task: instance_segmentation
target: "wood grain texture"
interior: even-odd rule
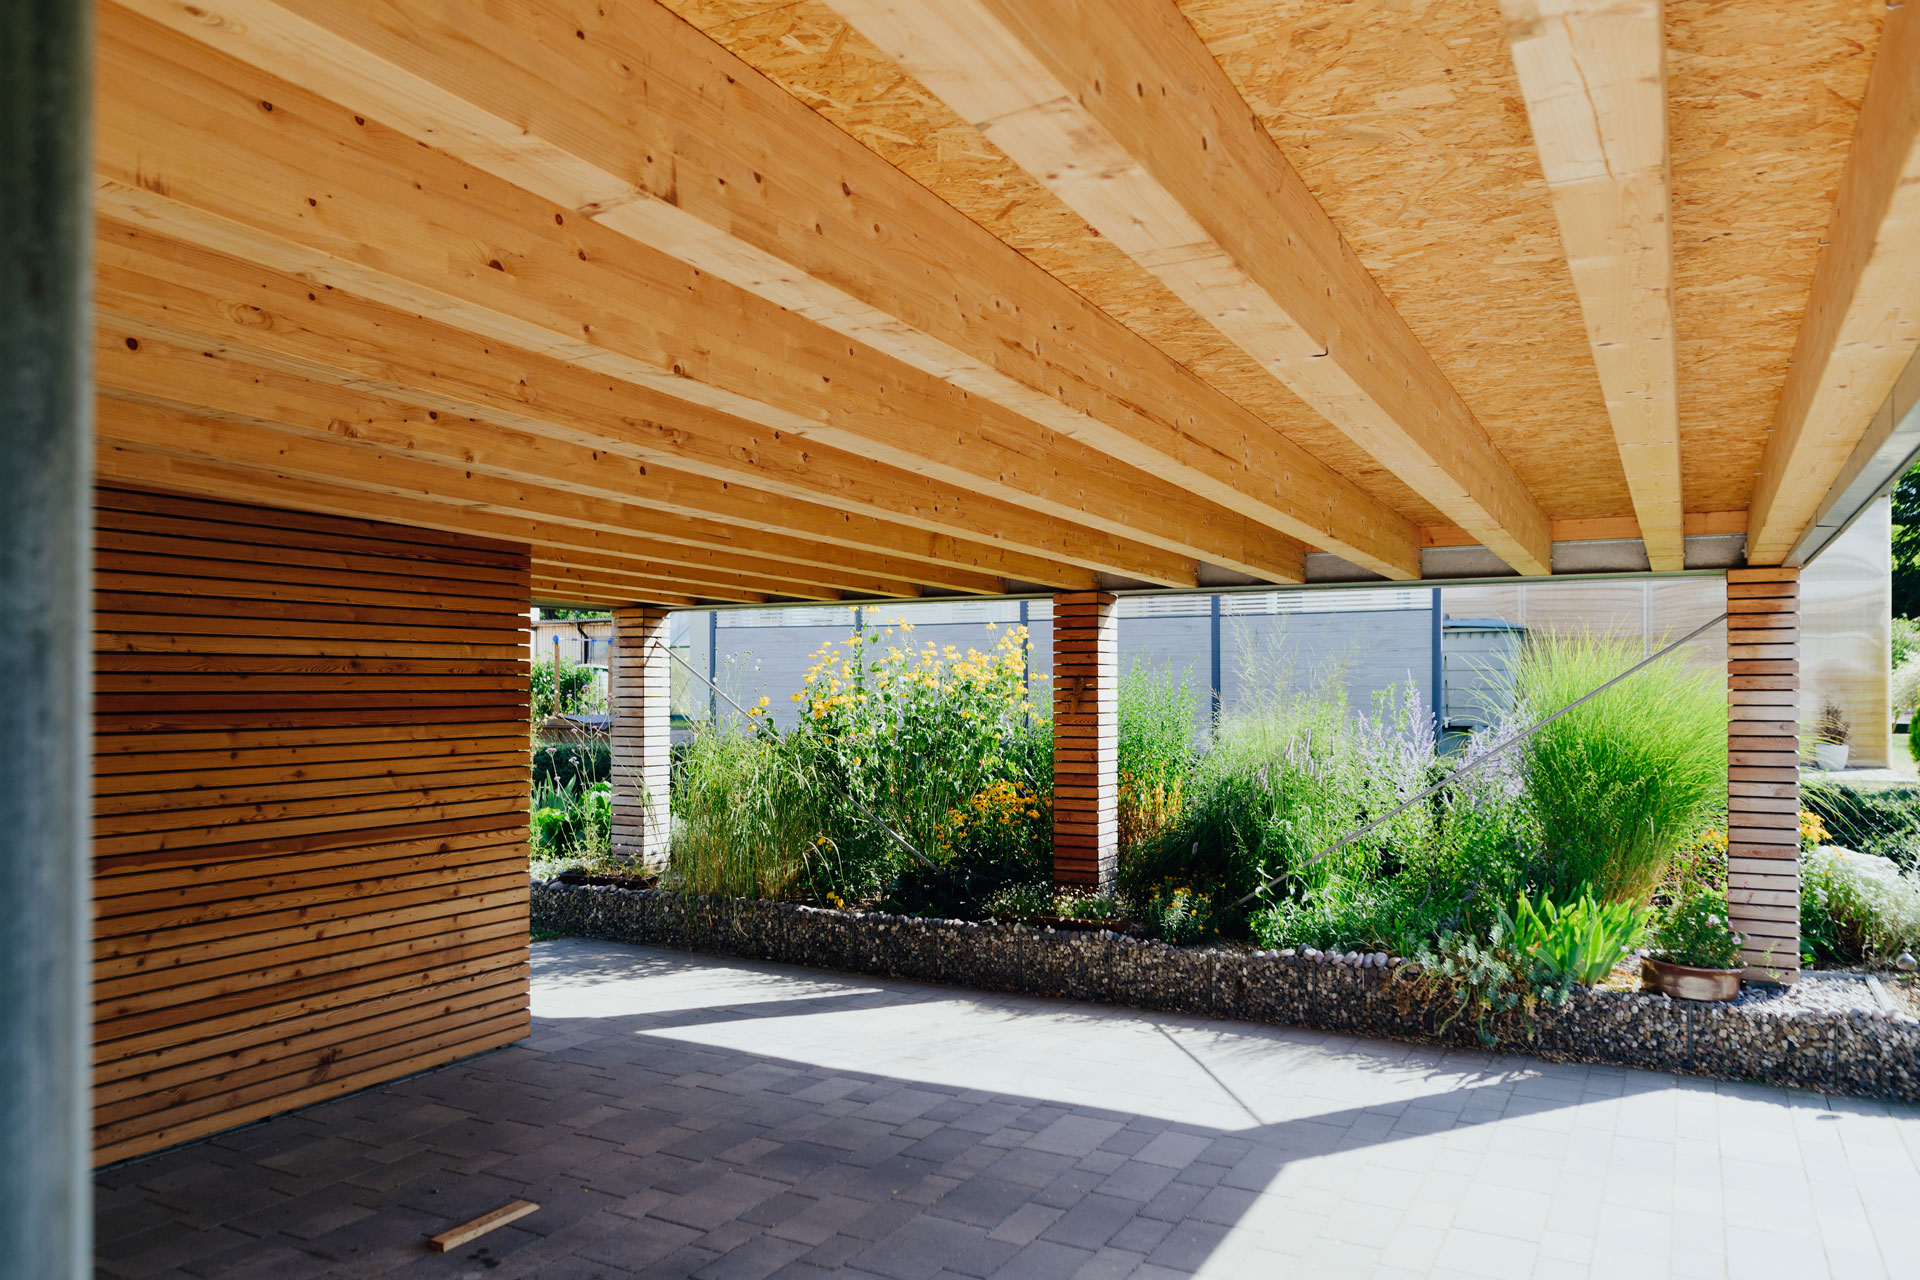
[[[95,200],[110,217],[162,225],[168,234],[417,314],[432,313],[487,339],[566,361],[683,401],[924,476],[950,489],[993,497],[1052,516],[1070,557],[1080,528],[1189,561],[1202,560],[1277,581],[1294,581],[1298,543],[1179,488],[698,270],[393,130],[112,5],[100,10],[98,52],[102,83],[141,83],[140,96],[105,94],[96,105]],[[1147,579],[1193,585],[1193,571]],[[237,165],[246,168],[247,183],[229,181]]]
[[[1622,465],[1651,567],[1658,572],[1684,569],[1671,227],[1664,12],[1661,0],[1501,0],[1509,44],[1562,237]]]
[[[1056,595],[1053,600],[1053,872],[1056,883],[1108,890],[1112,885],[1118,863],[1118,616],[1114,594],[1088,592]]]
[[[655,607],[632,606],[614,609],[610,661],[610,691],[613,745],[613,838],[615,855],[656,871],[665,867],[670,829],[668,802],[671,767],[671,664],[668,647],[668,612]]]
[[[137,1],[139,11],[192,37],[393,126],[545,198],[1030,418],[1277,529],[1397,578],[1419,574],[1410,523],[1234,403],[733,56],[660,7],[645,4],[593,15],[541,4],[450,16],[409,0],[354,8],[287,0],[228,0],[214,24],[174,4]]]
[[[1766,634],[1780,643],[1730,644],[1726,648],[1729,695],[1728,878],[1729,924],[1749,939],[1742,953],[1752,977],[1791,982],[1798,976],[1800,959],[1798,900],[1799,794],[1797,684],[1799,571],[1794,569],[1758,567],[1728,571],[1725,589],[1729,606],[1765,603],[1774,607]]]
[[[937,6],[899,4],[891,0],[832,0],[834,8],[1059,198],[1354,442],[1524,574],[1550,573],[1548,519],[1279,150],[1229,78],[1171,0],[1129,0],[1092,7],[1065,0],[981,0]]]
[[[1775,564],[1785,557],[1817,516],[1817,508],[1920,343],[1920,223],[1920,6],[1890,4],[1812,286],[1812,292],[1775,413],[1752,503],[1747,555],[1752,564]]]
[[[526,924],[527,549],[443,532],[102,485],[96,492],[95,1099],[96,1159],[118,1160],[511,1041],[528,1027]]]

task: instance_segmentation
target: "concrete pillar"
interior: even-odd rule
[[[1729,721],[1728,886],[1730,923],[1749,940],[1744,952],[1751,978],[1791,982],[1798,976],[1800,954],[1798,832],[1799,569],[1755,568],[1727,572]]]
[[[90,338],[89,102],[92,6],[64,0],[5,0],[0,5],[0,692],[0,735],[8,760],[0,775],[0,895],[7,921],[0,933],[0,1275],[68,1280],[91,1271],[89,920],[91,397],[88,345]]]
[[[670,781],[671,679],[668,653],[668,611],[657,606],[640,605],[614,609],[610,654],[610,682],[613,813],[612,845],[615,856],[658,870],[666,864],[670,829],[669,791]]]
[[[1059,884],[1111,889],[1118,863],[1117,700],[1118,660],[1116,599],[1111,593],[1081,592],[1054,596],[1053,645],[1054,722],[1053,765],[1054,880]]]

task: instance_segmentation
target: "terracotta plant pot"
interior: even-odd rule
[[[1640,962],[1643,988],[1675,998],[1700,1001],[1726,1001],[1737,997],[1741,987],[1741,970],[1691,967],[1645,958]]]

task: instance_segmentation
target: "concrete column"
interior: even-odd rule
[[[0,1],[0,692],[0,735],[8,760],[0,775],[0,896],[7,922],[0,934],[0,1275],[68,1280],[91,1272],[89,905],[91,403],[90,338],[89,102],[92,6],[67,0]]]
[[[1054,720],[1053,764],[1054,880],[1059,884],[1110,889],[1118,863],[1117,704],[1118,655],[1116,598],[1110,593],[1082,592],[1054,596],[1053,647]]]
[[[1730,924],[1749,938],[1745,953],[1751,978],[1791,982],[1798,976],[1800,952],[1798,830],[1799,569],[1755,568],[1727,572],[1729,710],[1728,887]]]
[[[610,684],[613,803],[612,849],[616,857],[659,869],[666,865],[670,830],[669,790],[670,782],[671,683],[668,644],[668,611],[657,606],[642,605],[614,609],[610,654]]]

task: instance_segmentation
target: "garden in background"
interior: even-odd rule
[[[1581,697],[1641,660],[1640,646],[1588,636],[1536,636],[1527,643],[1500,702],[1497,723],[1451,755],[1437,752],[1430,711],[1410,690],[1387,690],[1366,706],[1349,706],[1337,671],[1261,670],[1263,699],[1196,736],[1198,690],[1182,672],[1135,667],[1119,692],[1120,859],[1114,892],[1062,891],[1051,884],[1051,695],[1042,676],[1029,685],[1025,631],[1007,628],[987,652],[921,644],[904,625],[868,628],[822,650],[793,698],[802,714],[792,728],[775,728],[763,698],[743,716],[699,723],[674,750],[671,857],[662,888],[944,919],[1015,920],[1126,931],[1165,941],[1413,959],[1424,973],[1451,980],[1483,1015],[1610,980],[1633,982],[1643,957],[1700,970],[1738,970],[1741,941],[1726,923],[1726,702],[1721,675],[1675,654],[1661,658],[1492,759],[1486,754],[1513,731]],[[1810,781],[1801,812],[1804,963],[1818,967],[1910,968],[1920,940],[1920,800],[1913,791],[1870,792]],[[588,737],[534,748],[536,874],[610,871],[606,742]],[[557,664],[536,680],[536,720],[589,708],[591,685]]]

